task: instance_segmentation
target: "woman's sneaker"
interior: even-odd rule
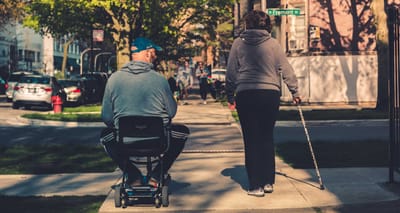
[[[264,195],[264,189],[260,187],[259,188],[253,189],[248,191],[248,195],[253,196],[259,197],[263,197]]]
[[[266,184],[264,187],[264,192],[267,193],[272,193],[273,191],[273,185],[271,184]]]

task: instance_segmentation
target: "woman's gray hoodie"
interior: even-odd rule
[[[122,116],[131,115],[158,116],[163,117],[165,122],[174,117],[177,109],[177,105],[166,79],[160,74],[155,71],[152,64],[139,61],[131,61],[122,67],[120,71],[113,73],[108,80],[105,91],[102,103],[102,118],[105,124],[109,127],[117,127],[118,118]]]
[[[289,63],[284,52],[276,39],[272,38],[270,34],[265,30],[251,29],[243,32],[240,37],[235,39],[232,45],[229,55],[226,78],[226,92],[229,102],[233,104],[235,93],[245,90],[258,89],[268,89],[280,91],[281,87],[280,80],[281,73],[285,83],[294,97],[299,97],[297,80],[292,67]]]

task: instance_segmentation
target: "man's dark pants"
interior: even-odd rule
[[[163,170],[168,171],[176,159],[182,151],[184,147],[187,137],[190,133],[189,129],[186,126],[178,124],[171,124],[171,133],[170,144],[169,148],[162,158],[163,162]],[[140,170],[136,166],[131,163],[127,163],[129,156],[120,153],[118,143],[106,143],[104,146],[107,153],[118,166],[121,170],[126,172],[128,174],[128,178],[127,183],[131,183],[142,178],[142,174]],[[159,163],[151,172],[151,177],[158,180],[161,174],[161,168]]]

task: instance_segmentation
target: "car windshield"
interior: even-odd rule
[[[19,82],[22,83],[28,83],[45,84],[49,84],[50,82],[50,78],[44,77],[36,77],[24,76],[23,78],[22,76]]]
[[[78,86],[79,84],[79,82],[78,81],[64,80],[59,80],[58,82],[64,87]]]
[[[24,74],[12,74],[11,76],[10,74],[9,81],[12,82],[18,82],[19,80],[23,75]]]

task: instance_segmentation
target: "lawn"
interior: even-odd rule
[[[105,200],[105,196],[65,196],[43,197],[26,197],[4,196],[0,196],[0,204],[2,213],[55,213],[53,212],[62,213],[97,213],[100,207]]]
[[[388,167],[389,146],[387,141],[362,141],[340,142],[324,142],[314,141],[312,145],[319,168],[331,168],[354,167]],[[294,168],[314,168],[312,157],[308,143],[285,143],[276,145],[276,152],[279,157]]]
[[[0,146],[0,154],[1,158],[0,165],[0,174],[48,174],[65,173],[88,172],[111,172],[115,170],[116,166],[105,152],[103,146],[85,145],[75,145],[71,144],[67,145],[51,145],[36,144],[32,145]]]

